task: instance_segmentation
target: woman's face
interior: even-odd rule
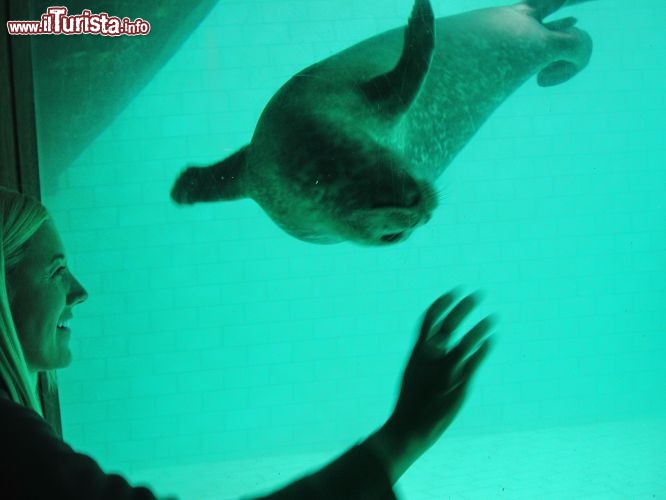
[[[71,334],[70,325],[73,306],[87,299],[87,292],[68,269],[61,240],[53,223],[48,219],[27,242],[24,256],[20,263],[7,274],[7,285],[11,312],[29,369],[34,372],[66,367],[71,361],[69,342]]]

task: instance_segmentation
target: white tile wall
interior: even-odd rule
[[[44,187],[44,197],[60,228],[75,271],[90,293],[90,301],[76,309],[73,365],[60,373],[64,434],[75,447],[91,453],[107,468],[130,472],[140,468],[340,449],[372,430],[389,411],[419,315],[438,294],[459,283],[487,291],[482,313],[497,311],[501,319],[496,349],[480,376],[457,428],[468,433],[512,431],[666,413],[664,368],[666,289],[663,121],[663,75],[653,62],[664,58],[663,6],[656,0],[633,7],[617,0],[578,6],[580,23],[593,33],[596,49],[590,68],[566,85],[545,90],[528,83],[493,116],[439,181],[444,197],[435,218],[404,244],[388,249],[308,245],[286,236],[250,201],[182,208],[173,206],[167,196],[173,179],[185,165],[216,162],[247,142],[266,99],[295,71],[355,41],[403,22],[411,2],[327,2],[223,1],[144,91],[57,181]],[[514,456],[484,463],[496,480],[450,498],[489,498],[507,488],[506,498],[528,497],[528,491],[502,464]],[[470,3],[434,1],[438,14],[467,9]],[[469,487],[469,474],[460,469],[456,480]],[[535,464],[554,459],[532,451]],[[608,493],[604,483],[589,496]]]

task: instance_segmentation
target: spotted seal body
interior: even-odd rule
[[[592,47],[589,35],[575,27],[573,17],[546,23],[542,20],[562,6],[566,0],[530,0],[511,6],[478,10],[435,20],[428,0],[416,0],[407,28],[393,30],[373,37],[307,68],[295,75],[273,96],[260,117],[250,143],[217,164],[207,167],[190,167],[178,176],[171,193],[176,203],[225,200],[249,197],[257,201],[272,219],[291,235],[309,242],[330,243],[348,240],[363,244],[378,245],[404,240],[416,227],[427,222],[436,206],[434,182],[487,118],[517,88],[536,73],[541,86],[556,85],[569,79],[587,65]]]

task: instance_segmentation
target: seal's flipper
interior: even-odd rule
[[[533,10],[532,16],[539,21],[563,7],[586,2],[591,0],[526,0],[522,2]]]
[[[390,71],[359,84],[360,89],[371,103],[383,114],[391,118],[406,111],[410,106],[418,94],[429,68],[434,48],[434,14],[429,0],[416,0],[405,33],[403,50],[397,65]]]
[[[567,17],[559,20],[543,23],[543,26],[552,31],[564,31],[572,27],[577,23],[577,19],[574,17]]]
[[[249,146],[245,146],[235,153],[214,165],[207,167],[189,167],[181,173],[175,182],[171,192],[171,197],[177,204],[190,204],[198,202],[206,202],[222,200],[230,200],[248,197],[243,189],[242,174],[246,159],[246,151]]]

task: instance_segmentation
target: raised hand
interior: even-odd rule
[[[475,295],[467,295],[461,301],[456,301],[456,293],[452,291],[438,298],[426,312],[417,341],[405,370],[397,403],[393,412],[383,427],[370,437],[367,442],[385,461],[391,478],[394,483],[413,462],[437,440],[455,417],[463,402],[472,377],[489,350],[490,345],[489,332],[493,324],[489,316],[477,323],[453,346],[451,340],[463,321],[476,306],[479,298]]]

